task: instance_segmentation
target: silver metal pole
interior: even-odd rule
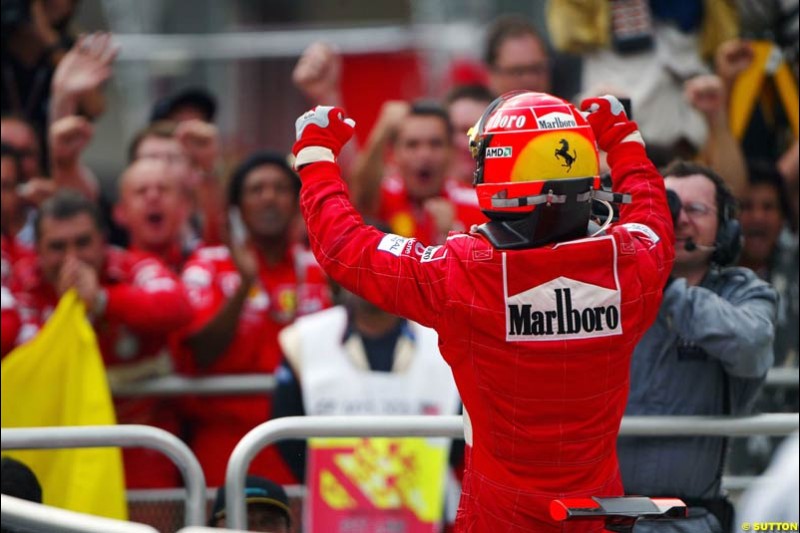
[[[764,386],[768,388],[786,388],[797,389],[800,385],[800,371],[798,368],[778,367],[769,368],[765,381]]]
[[[205,525],[205,478],[200,464],[187,445],[174,435],[159,428],[142,425],[116,425],[112,426],[45,427],[35,428],[4,428],[0,436],[1,449],[46,449],[96,447],[143,447],[157,450],[168,456],[178,467],[183,477],[187,493],[185,509],[186,516],[185,521],[186,525]]]
[[[11,527],[26,531],[41,533],[106,533],[112,531],[116,533],[158,533],[156,529],[148,525],[79,513],[24,500],[3,494],[0,497],[3,528]]]
[[[771,413],[744,417],[704,416],[627,416],[623,418],[619,434],[623,436],[728,436],[732,437],[753,435],[757,434],[778,436],[787,435],[797,430],[800,425],[800,419],[798,413]]]
[[[127,398],[156,396],[165,397],[170,397],[190,394],[203,396],[269,394],[273,392],[276,386],[276,377],[271,374],[246,374],[242,375],[231,375],[197,378],[192,378],[174,375],[155,378],[113,386],[112,393],[115,398]]]
[[[238,374],[193,378],[177,375],[165,376],[113,386],[112,391],[113,395],[118,398],[155,396],[168,397],[190,394],[206,396],[229,395],[271,394],[276,386],[276,377],[272,374]],[[797,389],[800,383],[798,369],[794,368],[774,368],[769,370],[765,383],[765,387]]]

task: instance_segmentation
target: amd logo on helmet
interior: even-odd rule
[[[508,341],[550,341],[555,340],[589,338],[621,334],[620,299],[619,291],[581,282],[567,278],[560,277],[545,284],[535,287],[506,299],[506,337]]]
[[[485,156],[487,158],[510,158],[512,155],[512,147],[489,147],[486,149]]]

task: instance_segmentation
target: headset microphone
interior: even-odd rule
[[[716,250],[717,246],[715,245],[711,246],[699,244],[695,243],[692,238],[687,238],[684,245],[684,249],[691,252],[696,250],[707,251],[712,251]]]

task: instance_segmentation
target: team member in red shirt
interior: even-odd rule
[[[453,129],[446,110],[437,104],[421,102],[410,105],[404,102],[391,101],[386,103],[363,152],[358,157],[353,167],[350,183],[355,205],[363,215],[383,221],[396,233],[408,237],[415,237],[424,242],[438,244],[443,243],[449,231],[463,231],[488,219],[480,212],[473,191],[454,179],[448,178],[447,174],[453,153]],[[383,163],[385,149],[391,145],[393,170],[387,170]]]
[[[292,226],[298,212],[299,179],[280,154],[260,152],[245,160],[233,174],[229,186],[229,199],[233,240],[231,247],[209,247],[198,250],[186,265],[182,278],[196,312],[195,319],[181,342],[186,351],[189,371],[202,375],[274,372],[281,360],[278,332],[298,316],[321,310],[332,305],[326,277],[309,251],[291,240]],[[191,408],[192,427],[191,446],[203,466],[209,486],[223,485],[228,457],[239,440],[251,429],[269,418],[272,402],[266,394],[250,396],[218,397],[205,399]],[[275,449],[270,447],[253,464],[253,471],[282,483],[296,482]]]
[[[2,200],[0,204],[0,236],[2,240],[2,252],[3,256],[2,273],[4,281],[10,272],[11,265],[24,256],[32,254],[32,250],[19,238],[19,234],[26,222],[25,216],[19,217],[20,212],[23,211],[23,198],[19,195],[20,186],[23,182],[22,165],[22,159],[18,151],[6,143],[2,143],[2,154],[0,158],[0,177],[2,189]]]
[[[76,289],[92,321],[111,383],[131,381],[169,372],[173,364],[166,350],[166,335],[190,322],[192,309],[179,282],[161,262],[149,256],[107,248],[103,238],[101,218],[95,204],[76,192],[63,189],[41,206],[35,226],[37,257],[21,260],[15,265],[11,283],[12,292],[18,303],[23,324],[20,342],[32,337],[54,310],[61,295],[71,288]],[[170,460],[155,451],[133,448],[123,450],[128,487],[170,487],[178,484],[179,478]],[[114,401],[118,423],[153,425],[176,433],[177,425],[174,410],[161,408],[158,399],[120,399]]]
[[[2,315],[0,322],[0,355],[4,357],[14,346],[21,324],[16,301],[8,288],[12,267],[20,258],[31,255],[32,251],[17,238],[17,234],[24,224],[24,219],[18,217],[22,201],[18,193],[18,187],[21,183],[22,169],[22,163],[18,152],[12,147],[3,142],[0,169],[0,175],[2,190],[0,216],[0,289],[2,293],[2,299],[0,303],[0,311]]]
[[[438,330],[440,351],[452,368],[464,405],[467,463],[457,524],[458,531],[565,531],[548,516],[552,498],[623,495],[614,442],[626,403],[631,352],[656,316],[673,258],[674,236],[663,181],[645,154],[642,138],[615,97],[586,100],[587,119],[569,103],[543,93],[507,94],[491,104],[477,125],[471,140],[477,160],[476,191],[482,208],[492,220],[469,234],[452,234],[443,246],[419,247],[417,241],[366,227],[349,201],[334,156],[352,134],[354,125],[339,108],[318,107],[298,118],[295,151],[303,183],[301,202],[312,249],[329,276],[385,310],[399,314]],[[632,196],[632,203],[621,206],[619,223],[586,237],[592,199],[622,199],[611,192],[596,190],[598,168],[597,145],[608,153],[615,187]],[[604,524],[580,523],[568,531],[601,531]]]
[[[175,273],[179,273],[189,253],[185,248],[187,244],[184,238],[190,211],[189,201],[182,184],[186,170],[165,157],[144,157],[131,163],[121,176],[119,186],[119,198],[114,208],[113,215],[116,222],[128,231],[129,239],[128,248],[138,253],[148,254],[159,259]]]

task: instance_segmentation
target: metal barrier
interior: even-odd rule
[[[163,453],[171,459],[179,469],[183,477],[187,493],[185,508],[185,525],[203,525],[205,521],[205,478],[199,462],[185,443],[169,432],[158,428],[142,425],[116,425],[112,426],[45,427],[37,428],[4,428],[0,436],[0,446],[3,450],[10,449],[44,449],[102,447],[142,447],[154,449]]]
[[[259,425],[242,438],[230,456],[226,473],[226,510],[229,518],[228,527],[246,529],[244,490],[246,474],[251,461],[261,449],[284,438],[332,437],[438,437],[463,438],[463,424],[461,416],[363,416],[357,417],[335,416],[307,416],[275,419]],[[800,428],[798,413],[779,413],[733,418],[682,416],[661,417],[633,416],[623,418],[619,435],[630,436],[673,436],[706,435],[734,436],[754,434],[786,435]]]
[[[150,396],[170,397],[190,394],[203,396],[265,394],[272,393],[276,386],[276,380],[273,374],[241,374],[194,378],[176,375],[161,377],[114,386],[112,390],[114,396],[118,398]],[[764,386],[770,388],[790,388],[797,389],[800,385],[800,373],[797,368],[781,368],[771,368],[767,375]]]
[[[221,527],[190,526],[179,529],[176,533],[246,533],[248,532],[240,529],[229,529]]]
[[[170,397],[190,394],[203,396],[264,394],[273,392],[277,383],[273,374],[240,374],[198,378],[192,378],[176,375],[166,376],[119,385],[115,385],[112,390],[113,396],[119,398],[150,396]]]
[[[787,388],[796,389],[800,388],[800,369],[796,368],[782,367],[777,367],[769,369],[765,381],[764,386],[768,388]]]
[[[147,525],[84,514],[32,502],[6,495],[0,495],[0,513],[3,527],[12,527],[31,532],[42,533],[107,533],[111,531],[118,533],[159,533],[156,529]]]
[[[653,437],[686,436],[724,436],[733,437],[755,435],[786,436],[800,427],[800,415],[796,413],[770,413],[743,417],[685,416],[623,416],[619,436],[644,436]]]

